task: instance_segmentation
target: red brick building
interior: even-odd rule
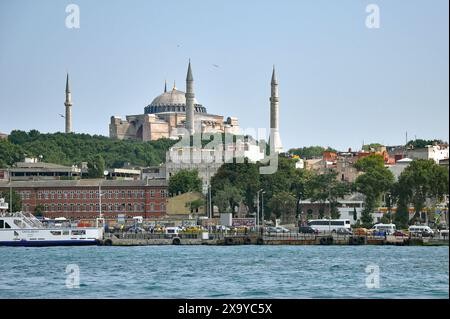
[[[150,180],[146,181],[124,180],[82,179],[78,180],[27,181],[12,181],[12,188],[22,197],[22,211],[33,213],[38,205],[42,208],[44,216],[52,218],[63,217],[71,219],[94,218],[99,216],[101,203],[101,210],[104,217],[109,218],[117,218],[117,214],[124,214],[127,219],[133,216],[142,216],[146,218],[154,218],[166,216],[166,203],[168,195],[168,186],[166,180]],[[0,182],[0,191],[9,190],[10,186],[9,182]],[[99,195],[100,189],[102,195],[100,200]]]

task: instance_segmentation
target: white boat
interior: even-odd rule
[[[22,212],[14,213],[0,213],[0,246],[58,246],[81,245],[94,245],[99,243],[103,240],[104,231],[103,227],[99,227],[99,220],[97,220],[97,227],[56,227],[48,228],[43,225],[36,217],[31,214]]]

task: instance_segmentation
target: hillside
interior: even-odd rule
[[[156,141],[146,142],[136,141],[114,140],[104,136],[72,133],[68,134],[60,133],[42,134],[34,129],[28,132],[16,130],[11,132],[7,139],[0,140],[0,167],[5,167],[11,165],[15,162],[23,160],[25,156],[30,157],[38,157],[42,154],[42,161],[47,162],[65,165],[71,165],[88,161],[96,155],[99,154],[104,158],[106,167],[121,167],[124,163],[128,163],[145,166],[156,165],[165,162],[165,153],[176,141],[168,139],[161,139]]]

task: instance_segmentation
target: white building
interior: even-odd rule
[[[398,160],[394,165],[390,165],[386,167],[391,171],[395,178],[395,180],[398,180],[399,177],[405,168],[408,167],[413,160],[410,158],[404,158],[400,160]]]
[[[413,159],[434,160],[438,165],[440,160],[447,159],[449,158],[449,146],[445,144],[439,144],[437,145],[428,145],[424,148],[419,148],[411,149],[407,151],[407,157]]]

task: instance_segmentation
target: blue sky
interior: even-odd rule
[[[285,148],[313,145],[331,146],[339,149],[360,148],[362,141],[389,144],[403,144],[406,130],[410,137],[449,139],[449,83],[448,0],[420,1],[362,1],[354,0],[276,1],[246,0],[208,1],[204,0],[136,1],[64,1],[0,0],[0,132],[9,132],[14,129],[54,132],[64,130],[64,120],[58,114],[64,112],[65,71],[70,71],[73,100],[73,127],[76,132],[107,135],[110,115],[141,114],[145,106],[162,91],[165,78],[170,83],[176,79],[178,89],[184,90],[187,61],[191,58],[196,86],[196,97],[211,113],[238,117],[242,128],[268,127],[269,123],[270,78],[272,65],[276,65],[280,87],[280,116],[281,136]],[[66,6],[72,2],[80,6],[80,29],[65,28]],[[366,29],[366,5],[376,3],[380,9],[380,29]]]

